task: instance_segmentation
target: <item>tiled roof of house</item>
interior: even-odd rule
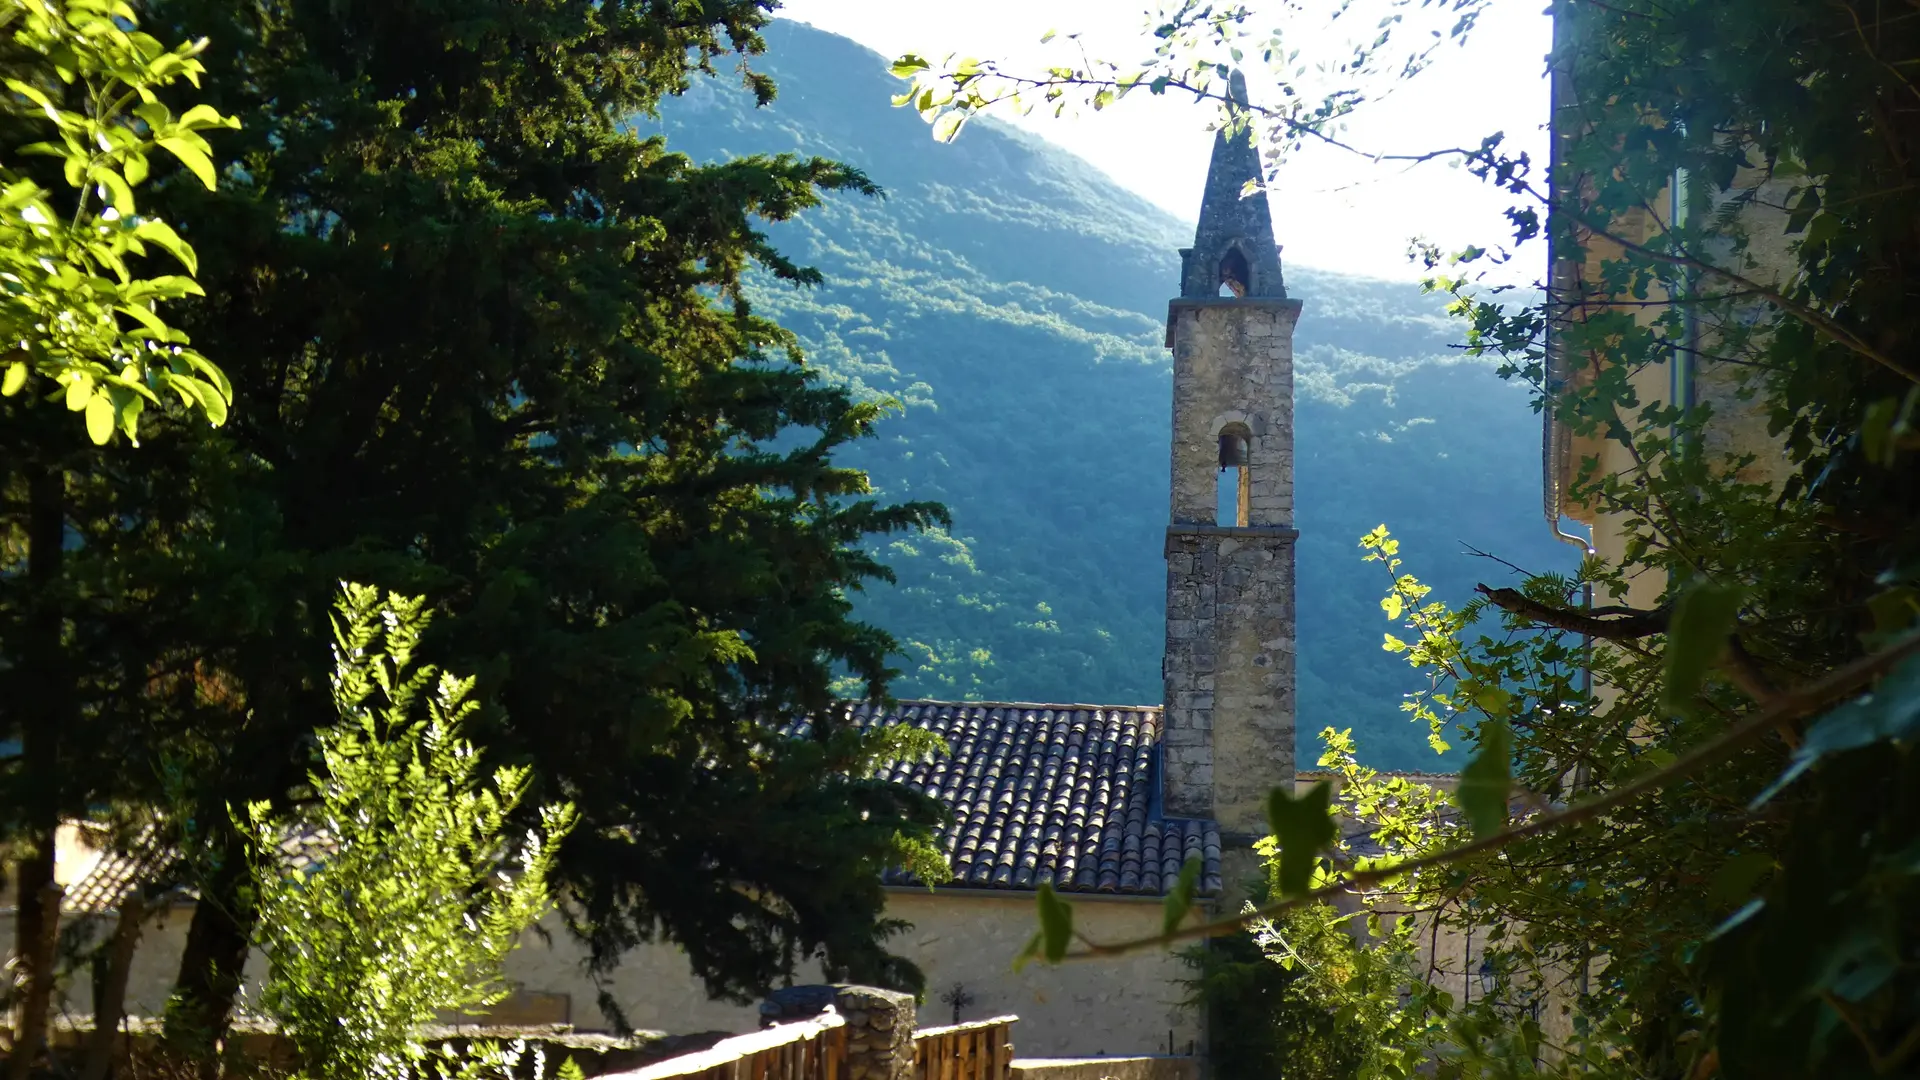
[[[175,856],[172,846],[150,843],[143,838],[132,852],[102,850],[88,871],[61,897],[63,906],[74,913],[97,914],[113,911],[134,888],[162,873]]]
[[[192,890],[181,884],[179,874],[180,851],[156,830],[146,829],[122,848],[101,849],[91,867],[62,896],[63,909],[78,914],[101,914],[113,911],[138,887],[178,895],[192,895]],[[333,850],[333,841],[324,829],[301,828],[289,832],[280,845],[287,867],[303,869]]]
[[[1045,881],[1063,892],[1158,896],[1170,888],[1188,857],[1201,859],[1200,895],[1213,895],[1220,890],[1220,835],[1213,821],[1168,818],[1159,811],[1157,757],[1162,715],[1158,707],[971,703],[907,701],[885,712],[864,704],[848,708],[860,725],[910,723],[942,736],[951,752],[930,762],[897,762],[883,774],[939,800],[952,814],[941,840],[954,875],[949,887],[1034,891]],[[93,868],[67,892],[66,907],[83,912],[111,911],[137,884],[150,881],[177,857],[171,847],[147,845],[131,853],[103,852]],[[296,864],[311,859],[326,838],[305,834],[287,841],[287,854]],[[802,720],[785,729],[791,737],[807,735],[812,724]],[[911,876],[895,870],[886,876],[890,884],[912,884]]]
[[[1200,893],[1209,896],[1220,889],[1220,835],[1213,821],[1168,818],[1159,811],[1157,753],[1162,721],[1159,707],[905,701],[885,712],[864,704],[851,707],[852,718],[861,725],[908,723],[943,736],[951,752],[930,762],[898,762],[885,774],[942,802],[952,815],[941,841],[953,872],[952,887],[1031,890],[1048,881],[1061,892],[1163,895],[1190,856],[1201,859]],[[904,884],[904,874],[889,879]]]

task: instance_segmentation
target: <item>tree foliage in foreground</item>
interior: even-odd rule
[[[1275,797],[1280,914],[1337,894],[1356,894],[1379,914],[1400,910],[1485,941],[1485,997],[1455,1001],[1421,978],[1398,988],[1431,1023],[1411,1042],[1448,1076],[1851,1077],[1910,1075],[1920,1064],[1920,818],[1913,800],[1920,775],[1920,470],[1915,469],[1920,277],[1920,110],[1914,80],[1920,25],[1896,8],[1770,0],[1729,17],[1724,4],[1562,1],[1554,70],[1572,90],[1555,124],[1570,137],[1550,189],[1531,162],[1503,155],[1498,137],[1458,156],[1514,196],[1515,240],[1546,232],[1561,263],[1590,269],[1531,307],[1473,287],[1495,244],[1435,263],[1437,287],[1453,292],[1473,350],[1498,356],[1574,434],[1615,446],[1624,469],[1584,461],[1569,497],[1608,517],[1626,536],[1622,556],[1453,607],[1432,601],[1383,529],[1367,538],[1368,556],[1390,571],[1386,614],[1409,628],[1386,641],[1431,680],[1411,707],[1439,738],[1463,738],[1475,751],[1455,798],[1359,767],[1338,731],[1326,763],[1343,774],[1339,809],[1373,825],[1379,856],[1337,848],[1305,799]],[[1208,71],[1261,49],[1238,8],[1184,4],[1157,71]],[[1713,405],[1643,399],[1633,376],[1666,375],[1678,355],[1715,389]],[[1274,112],[1276,145],[1336,134],[1286,106]],[[1113,75],[1066,69],[1030,84],[1080,94]],[[994,85],[950,68],[944,86]],[[1759,439],[1732,439],[1745,413]],[[1361,986],[1364,1001],[1398,1002]]]
[[[139,212],[133,191],[150,177],[152,157],[163,152],[185,165],[196,181],[212,189],[217,175],[203,132],[235,123],[206,104],[193,105],[176,116],[159,92],[182,79],[198,85],[204,40],[169,47],[138,29],[133,8],[121,0],[8,0],[0,9],[0,73],[9,92],[0,114],[0,290],[0,392],[9,397],[51,379],[69,411],[82,412],[91,441],[105,444],[117,431],[135,439],[143,408],[167,393],[217,426],[225,417],[232,393],[221,370],[189,346],[187,337],[158,314],[159,303],[200,295],[194,250],[164,219]],[[170,255],[187,274],[142,274],[149,253]],[[58,173],[58,193],[43,185],[42,173]],[[34,168],[33,158],[52,159],[52,168]]]
[[[548,886],[557,844],[573,825],[573,810],[563,804],[539,808],[539,824],[514,840],[510,824],[529,782],[525,767],[500,767],[483,783],[476,750],[460,731],[477,706],[468,696],[473,682],[413,662],[429,617],[423,602],[348,583],[337,607],[333,693],[340,721],[319,732],[311,804],[292,820],[277,815],[263,802],[249,808],[242,826],[254,847],[261,939],[270,967],[260,1004],[289,1041],[302,1076],[321,1080],[417,1076],[427,1056],[419,1030],[447,1013],[468,1013],[506,997],[501,962],[551,905]]]
[[[208,134],[216,159],[231,162],[215,191],[158,156],[144,205],[193,241],[204,296],[170,309],[174,324],[223,367],[246,406],[216,430],[138,420],[143,449],[81,457],[39,418],[0,433],[37,451],[33,476],[4,465],[33,498],[2,503],[10,555],[31,549],[33,573],[4,577],[9,671],[44,708],[27,719],[65,731],[57,808],[67,815],[105,806],[176,805],[196,905],[167,1022],[173,1049],[204,1058],[226,1025],[260,914],[249,898],[257,860],[228,807],[264,804],[274,816],[297,814],[308,790],[310,733],[335,722],[328,610],[341,579],[426,598],[439,617],[421,647],[447,668],[472,673],[478,710],[463,728],[487,764],[528,770],[518,828],[539,804],[567,801],[581,817],[556,854],[552,884],[603,973],[636,941],[675,940],[714,994],[748,999],[816,956],[833,975],[914,988],[919,973],[888,950],[881,869],[927,859],[936,805],[872,776],[875,761],[927,750],[901,733],[860,731],[834,722],[832,681],[850,674],[860,694],[885,694],[893,639],[851,615],[850,595],[889,573],[866,549],[868,539],[945,522],[937,504],[883,502],[836,454],[875,431],[887,408],[821,383],[782,329],[746,303],[740,281],[750,266],[796,289],[817,279],[772,246],[766,231],[834,192],[874,193],[858,171],[818,158],[758,155],[701,167],[626,125],[731,56],[752,57],[771,3],[536,2],[155,0],[141,16],[160,39],[207,41],[201,103],[243,126]],[[811,739],[777,738],[775,726],[803,712],[818,719]]]

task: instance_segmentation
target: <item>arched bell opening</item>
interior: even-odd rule
[[[1245,255],[1237,245],[1228,248],[1219,265],[1219,296],[1246,297],[1251,290],[1251,268]]]
[[[1244,424],[1230,423],[1222,428],[1219,434],[1219,469],[1216,492],[1216,523],[1223,526],[1248,527],[1250,517],[1250,497],[1251,433]]]

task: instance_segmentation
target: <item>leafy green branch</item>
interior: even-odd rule
[[[83,414],[90,439],[103,445],[118,431],[137,443],[137,422],[144,408],[168,391],[215,426],[223,422],[233,394],[226,376],[159,315],[160,304],[202,294],[194,249],[165,220],[138,212],[133,191],[150,177],[152,156],[165,151],[211,191],[218,179],[204,131],[238,127],[238,122],[201,103],[176,116],[155,92],[183,79],[198,86],[204,39],[170,48],[138,29],[133,8],[123,0],[0,0],[0,31],[7,30],[31,61],[10,67],[0,106],[48,137],[5,149],[7,156],[55,158],[70,196],[56,196],[9,160],[0,165],[0,395],[18,395],[34,375],[57,382],[67,408]],[[154,250],[170,255],[187,273],[144,276],[130,262]]]
[[[1159,6],[1150,20],[1154,53],[1144,62],[1124,63],[1089,56],[1082,47],[1075,62],[1053,65],[1038,73],[1017,72],[997,61],[949,56],[937,66],[918,54],[904,54],[894,61],[892,73],[913,84],[893,100],[896,106],[913,106],[932,126],[935,139],[951,141],[972,116],[1004,106],[1024,113],[1044,104],[1061,116],[1075,101],[1101,111],[1140,89],[1157,96],[1179,91],[1219,105],[1236,131],[1250,111],[1277,123],[1286,140],[1314,139],[1373,159],[1415,161],[1454,155],[1454,149],[1407,156],[1369,154],[1335,137],[1334,125],[1368,99],[1391,93],[1397,81],[1423,70],[1444,43],[1464,40],[1488,0],[1461,0],[1443,5],[1431,0],[1387,0],[1375,4],[1340,4],[1331,17],[1352,24],[1378,13],[1376,26],[1346,54],[1319,67],[1341,85],[1320,94],[1308,88],[1308,68],[1285,42],[1285,27],[1264,31],[1254,28],[1255,12],[1243,4],[1222,4],[1201,0]],[[1266,68],[1284,103],[1250,109],[1230,88],[1234,71],[1257,64]],[[1406,21],[1408,12],[1422,9],[1451,15],[1451,25],[1421,35]],[[1376,92],[1356,85],[1376,75],[1388,78]],[[1396,44],[1407,37],[1416,43],[1402,50]],[[1064,40],[1081,45],[1079,34],[1068,34]],[[1042,45],[1059,36],[1049,31]]]
[[[1920,653],[1920,634],[1913,634],[1802,687],[1780,693],[1764,707],[1665,765],[1597,796],[1433,854],[1388,865],[1364,867],[1317,888],[1305,889],[1234,915],[1162,931],[1154,935],[1104,943],[1076,936],[1082,947],[1072,950],[1059,935],[1071,934],[1071,917],[1042,918],[1040,954],[1067,960],[1108,957],[1239,930],[1314,903],[1383,886],[1416,872],[1474,859],[1502,849],[1518,841],[1582,824],[1717,763],[1783,724],[1793,723],[1827,708]],[[1330,786],[1325,780],[1298,799],[1276,789],[1273,800],[1289,812],[1305,803],[1320,810],[1318,814],[1283,812],[1272,821],[1283,865],[1305,859],[1317,859],[1331,840],[1332,819],[1326,805]],[[1789,780],[1814,762],[1821,751],[1811,734],[1806,745]],[[1834,747],[1846,741],[1835,735]]]

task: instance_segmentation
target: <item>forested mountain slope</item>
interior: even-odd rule
[[[1159,701],[1170,405],[1170,360],[1161,343],[1166,306],[1191,229],[1065,152],[1001,124],[975,124],[954,145],[936,145],[914,113],[887,105],[896,86],[877,53],[801,24],[772,27],[769,54],[755,65],[777,78],[780,98],[766,110],[721,84],[703,84],[642,125],[698,161],[762,151],[822,154],[855,164],[888,190],[885,199],[839,198],[777,234],[786,254],[823,271],[827,284],[807,292],[769,285],[756,298],[762,309],[799,334],[813,363],[859,389],[898,398],[906,408],[853,457],[888,497],[944,500],[955,514],[952,535],[900,540],[886,554],[901,579],[862,598],[862,611],[906,643],[898,696],[1137,704]],[[1381,765],[1435,767],[1424,738],[1397,708],[1416,676],[1382,648],[1384,569],[1360,562],[1356,538],[1383,521],[1401,537],[1409,569],[1458,602],[1477,580],[1505,580],[1505,567],[1461,553],[1471,545],[1532,569],[1572,566],[1572,550],[1554,541],[1539,518],[1539,428],[1523,391],[1448,349],[1458,331],[1417,287],[1289,268],[1289,292],[1306,303],[1296,336],[1301,754],[1313,757],[1322,726],[1355,727],[1365,757]],[[1286,240],[1285,194],[1273,205],[1280,241]]]

